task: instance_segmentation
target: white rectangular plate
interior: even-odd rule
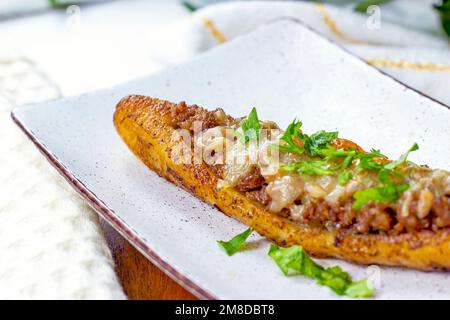
[[[274,120],[284,127],[295,117],[302,120],[307,133],[318,129],[339,130],[341,136],[356,140],[365,148],[380,148],[390,157],[397,157],[416,141],[422,148],[411,157],[413,161],[447,169],[450,156],[450,113],[448,108],[388,77],[295,21],[281,20],[263,27],[254,32],[216,48],[186,63],[117,87],[72,98],[16,109],[12,117],[48,158],[89,203],[146,256],[185,287],[201,298],[240,299],[286,299],[339,298],[327,288],[318,286],[311,280],[301,276],[284,277],[274,263],[267,255],[269,242],[256,235],[251,237],[255,248],[228,257],[217,247],[216,239],[228,239],[246,227],[200,201],[190,194],[167,182],[145,167],[127,148],[116,133],[111,120],[115,106],[122,97],[131,94],[147,95],[176,102],[183,100],[210,108],[221,107],[234,116],[246,115],[252,106],[257,106],[260,118]],[[320,262],[325,265],[339,264],[356,279],[370,276],[377,286],[376,298],[450,298],[450,274],[443,272],[426,273],[398,268],[368,267],[327,259]]]

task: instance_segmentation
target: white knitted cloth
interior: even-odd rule
[[[18,58],[8,58],[0,61],[0,95],[12,101],[0,100],[0,288],[0,299],[121,299],[125,297],[115,274],[112,260],[98,223],[98,217],[68,185],[43,157],[11,120],[10,111],[14,103],[21,103],[40,101],[56,97],[59,93],[32,64],[26,60]]]

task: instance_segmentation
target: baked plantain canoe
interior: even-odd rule
[[[294,120],[284,132],[273,122],[259,120],[255,109],[246,117],[236,119],[228,115],[220,108],[212,111],[182,102],[174,103],[144,96],[127,96],[118,103],[114,116],[114,124],[119,134],[132,152],[160,176],[185,189],[229,216],[239,220],[270,240],[282,246],[300,245],[315,257],[332,257],[363,264],[401,266],[423,270],[450,269],[450,173],[444,170],[435,170],[408,162],[407,155],[416,149],[416,144],[396,161],[389,160],[377,150],[366,152],[354,142],[339,138],[337,132],[319,131],[309,136],[301,131],[301,122]]]

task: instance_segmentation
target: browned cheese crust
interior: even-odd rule
[[[402,266],[424,270],[450,269],[450,230],[446,229],[434,231],[430,230],[414,231],[398,234],[357,234],[326,230],[325,228],[299,225],[279,214],[271,213],[264,207],[264,194],[245,194],[245,188],[216,188],[219,177],[214,169],[205,164],[177,164],[170,157],[174,142],[172,138],[173,131],[180,126],[189,129],[193,118],[203,120],[210,127],[216,126],[221,121],[231,122],[235,119],[225,115],[221,109],[214,111],[217,117],[211,117],[211,113],[199,107],[173,103],[143,96],[128,96],[118,103],[114,117],[114,123],[118,132],[133,153],[137,156],[151,169],[161,176],[190,192],[202,200],[217,208],[227,215],[236,219],[253,228],[260,234],[282,246],[299,245],[316,257],[332,257],[363,264],[377,264],[395,266]],[[256,179],[250,183],[260,183]]]

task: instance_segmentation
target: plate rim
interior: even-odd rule
[[[129,226],[110,208],[91,190],[82,183],[58,158],[52,151],[48,149],[24,123],[19,118],[16,114],[16,109],[12,110],[10,114],[13,121],[25,134],[56,170],[89,205],[96,212],[100,215],[117,231],[142,254],[151,262],[177,283],[198,298],[204,300],[218,300],[218,297],[188,277],[162,258],[148,245],[142,240],[138,233]]]
[[[364,63],[368,67],[376,71],[382,75],[405,87],[405,88],[414,92],[421,96],[430,100],[442,107],[450,111],[450,104],[448,105],[444,102],[437,99],[417,89],[412,87],[401,80],[396,78],[379,68],[378,68],[371,64],[363,58],[352,52],[341,44],[329,38],[324,34],[308,25],[300,20],[294,17],[286,16],[281,16],[265,23],[262,25],[260,27],[266,26],[279,21],[290,21],[303,27],[307,29],[314,34],[319,37],[326,41],[333,46],[334,46],[345,52],[348,55],[359,61]],[[260,28],[259,27],[258,28],[252,31],[253,32]],[[233,39],[239,38],[239,36]]]

